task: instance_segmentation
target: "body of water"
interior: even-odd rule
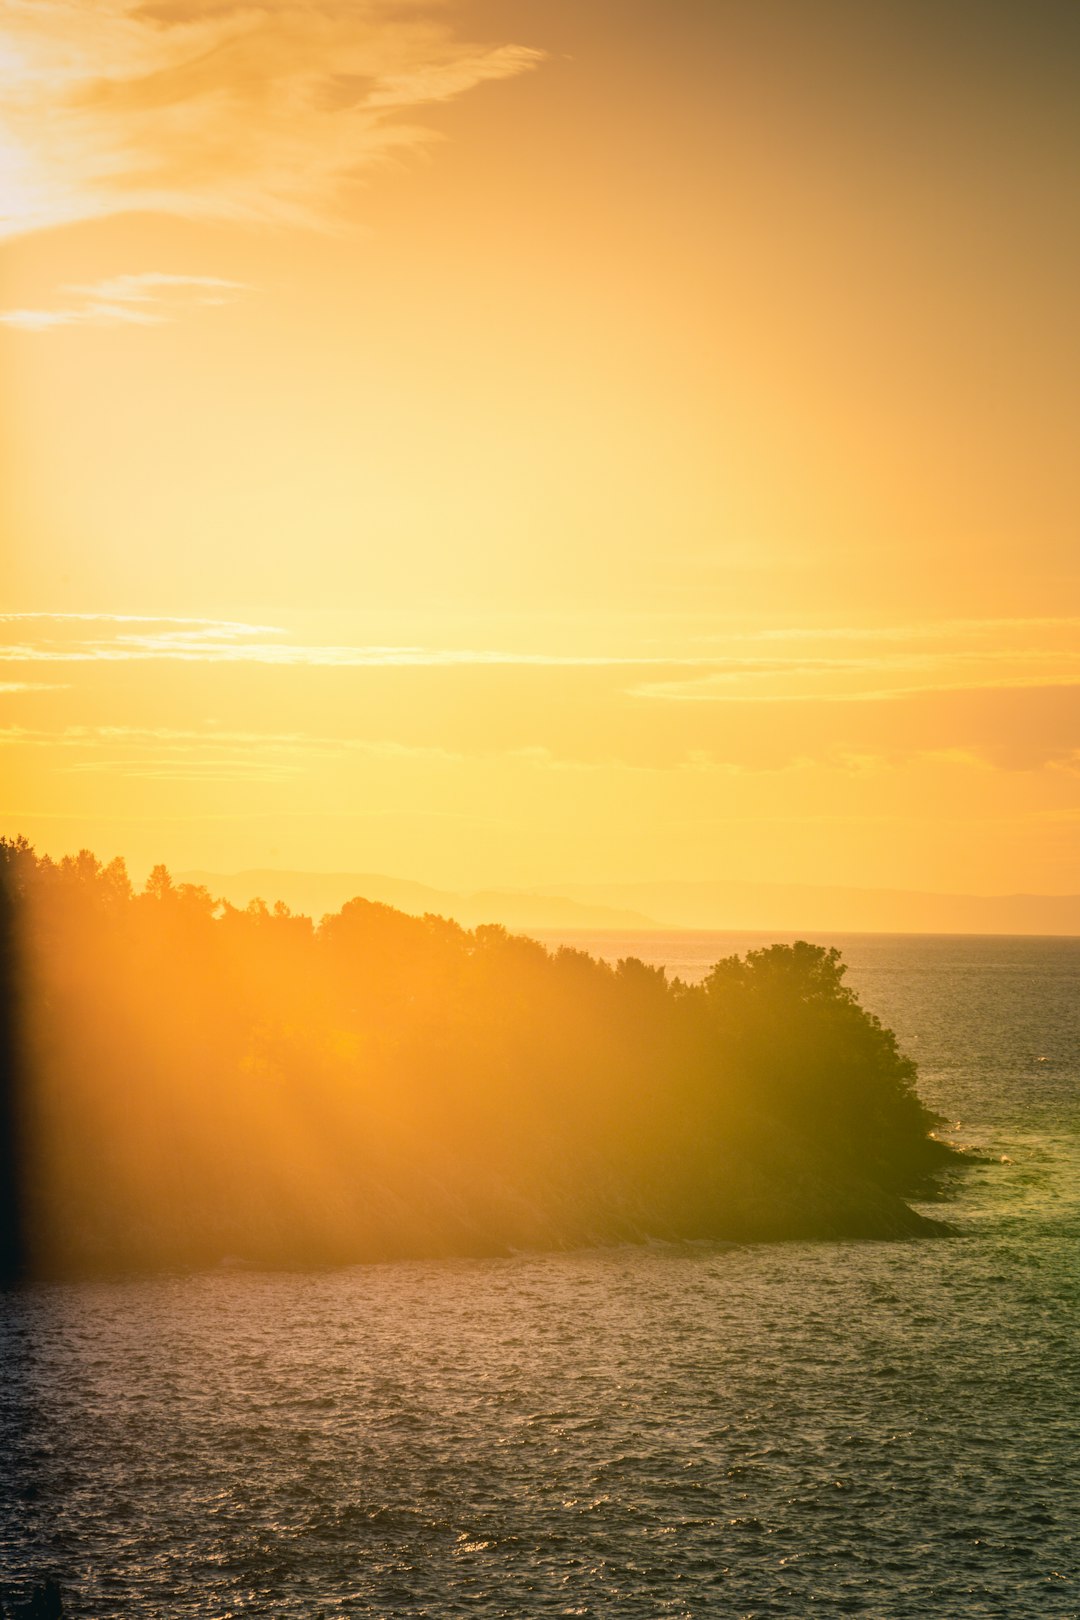
[[[958,1140],[984,1150],[946,1211],[961,1235],[929,1241],[638,1248],[298,1273],[240,1271],[42,1286],[0,1297],[0,1589],[16,1595],[50,1571],[60,1576],[70,1614],[138,1620],[259,1615],[305,1620],[321,1616],[706,1616],[1035,1617],[1080,1615],[1080,939],[837,936],[858,992],[920,1063],[922,1093]],[[633,954],[694,978],[719,956],[768,942],[748,935],[565,935],[567,941],[611,958]]]

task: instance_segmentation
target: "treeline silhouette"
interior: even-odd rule
[[[467,931],[440,916],[414,917],[359,898],[319,923],[257,900],[242,911],[156,868],[137,894],[120,859],[103,866],[89,851],[55,862],[18,840],[0,842],[10,942],[4,960],[10,1018],[4,1107],[19,1151],[3,1213],[8,1266],[42,1274],[244,1261],[287,1264],[479,1253],[653,1238],[757,1239],[833,1235],[889,1236],[937,1229],[906,1206],[947,1156],[915,1091],[915,1068],[846,985],[839,953],[803,942],[722,960],[694,987],[630,958],[610,967],[575,949],[552,950],[493,925]]]

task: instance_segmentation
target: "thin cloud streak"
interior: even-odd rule
[[[173,637],[135,636],[119,638],[117,642],[90,642],[71,647],[12,643],[0,647],[1,662],[98,663],[166,661],[190,663],[232,663],[287,667],[369,668],[402,667],[503,667],[507,666],[569,668],[701,667],[716,662],[707,658],[675,658],[663,656],[566,655],[477,649],[446,649],[391,645],[350,646],[320,645],[231,644],[185,639],[183,632]]]
[[[806,709],[788,705],[775,730],[760,727],[749,703],[731,713],[732,729],[710,735],[672,732],[665,721],[650,735],[640,731],[627,751],[625,738],[601,755],[578,752],[572,739],[560,735],[530,744],[405,742],[359,736],[230,729],[157,726],[73,725],[52,729],[9,725],[0,729],[0,748],[46,761],[53,772],[86,776],[172,776],[179,778],[295,780],[320,766],[365,772],[372,766],[443,771],[486,764],[593,778],[619,771],[664,780],[673,771],[724,778],[803,768],[850,771],[934,759],[967,768],[1017,770],[1049,769],[1072,776],[1080,769],[1080,740],[1069,720],[1076,711],[1076,688],[1059,687],[1049,694],[1057,701],[1049,710],[1029,703],[1046,693],[1002,689],[942,688],[881,695],[888,703],[877,715],[865,701],[846,705],[844,729],[838,732],[827,699]]]
[[[958,650],[929,653],[898,652],[873,656],[721,654],[671,655],[660,653],[576,654],[484,648],[444,648],[416,645],[320,645],[262,640],[266,627],[184,621],[165,630],[143,631],[123,630],[111,639],[39,640],[0,644],[0,662],[27,664],[104,664],[157,662],[258,665],[283,668],[533,668],[542,669],[696,671],[694,677],[635,684],[628,695],[665,702],[793,701],[867,701],[912,690],[1014,685],[1058,685],[1074,676],[1076,656],[1045,648],[997,649],[986,653]],[[748,680],[758,686],[769,679],[887,675],[925,673],[925,686],[835,692],[809,691],[745,694],[734,689]],[[984,679],[965,673],[982,670]]]
[[[810,705],[857,704],[892,702],[947,693],[1074,689],[1080,697],[1080,682],[1062,680],[1060,676],[997,678],[981,681],[949,682],[938,680],[924,684],[850,691],[835,691],[752,693],[709,689],[707,684],[716,677],[709,676],[696,683],[655,683],[632,688],[629,695],[672,703]]]
[[[157,272],[119,275],[90,285],[73,284],[62,290],[78,296],[79,302],[37,309],[17,309],[0,312],[0,323],[26,332],[45,332],[72,326],[132,325],[155,326],[172,323],[178,316],[193,308],[221,307],[230,303],[242,292],[250,290],[242,283],[214,276],[194,276]]]
[[[792,641],[810,640],[897,641],[934,639],[944,637],[963,637],[1030,631],[1080,629],[1080,616],[1021,616],[972,619],[963,618],[912,622],[897,625],[765,627],[748,631],[725,633],[707,640]]]
[[[94,776],[107,775],[149,780],[285,782],[303,777],[317,760],[363,759],[386,762],[421,762],[431,765],[462,764],[466,756],[443,748],[299,733],[265,733],[256,731],[103,725],[74,726],[52,731],[18,726],[0,727],[0,748],[36,750],[39,755],[58,754],[60,761],[52,768],[65,775]]]
[[[0,623],[42,622],[59,623],[96,623],[182,626],[205,630],[213,629],[222,634],[284,634],[278,626],[254,624],[243,621],[224,620],[201,617],[149,614],[123,614],[106,612],[32,611],[0,612]]]
[[[256,753],[335,756],[355,754],[386,760],[422,759],[439,763],[461,763],[468,755],[442,747],[301,732],[274,733],[251,730],[224,730],[208,725],[205,729],[106,725],[70,725],[57,730],[10,725],[0,728],[0,746],[76,750],[132,745],[171,749],[176,755],[217,750],[248,750],[248,754],[235,757],[251,757]],[[95,762],[80,769],[108,768]]]
[[[551,662],[637,664],[666,663],[686,665],[724,662],[720,647],[781,641],[814,641],[919,642],[953,636],[962,639],[992,634],[1002,639],[1010,634],[1080,629],[1080,616],[1025,617],[927,621],[873,627],[827,626],[772,627],[731,630],[696,638],[699,645],[714,649],[696,654],[669,655],[661,652],[628,652],[615,655],[564,655],[537,653],[508,655],[497,652],[466,653],[461,650],[426,649],[413,644],[339,647],[282,643],[280,650],[302,655],[377,651],[414,656],[475,656],[483,659],[515,656]],[[168,646],[180,631],[194,639],[201,635],[210,642],[219,637],[237,639],[264,636],[285,637],[289,632],[281,625],[186,615],[32,610],[0,613],[0,624],[98,624],[128,626],[169,626],[165,635],[140,639]],[[860,660],[868,665],[901,657],[929,657],[935,655],[927,652],[907,655],[889,653],[881,658]],[[957,651],[956,657],[979,657],[983,654]],[[689,639],[681,629],[678,638],[683,646]],[[135,636],[117,638],[134,642]]]
[[[729,651],[570,653],[485,647],[450,648],[417,644],[314,644],[290,641],[282,627],[197,617],[40,613],[0,614],[0,623],[38,632],[0,646],[0,663],[32,667],[163,663],[327,670],[506,669],[626,673],[621,696],[653,705],[843,705],[893,703],[925,694],[1071,688],[1080,676],[1080,662],[1072,648],[1034,645],[1036,628],[1053,633],[1072,620],[994,620],[995,644],[980,647],[977,636],[958,636],[959,645],[929,648],[922,626],[899,627],[880,649],[860,648],[840,630],[838,650],[826,650],[818,637],[806,648],[782,651],[772,636],[729,637]],[[1021,644],[1010,645],[1005,626],[1012,625]],[[983,629],[990,621],[954,621]],[[89,627],[110,632],[87,636]]]
[[[6,695],[35,692],[51,692],[71,689],[69,683],[36,682],[30,681],[0,681],[0,694]]]

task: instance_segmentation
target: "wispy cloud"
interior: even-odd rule
[[[28,610],[22,611],[0,612],[0,623],[28,623],[79,624],[88,623],[154,625],[193,627],[213,626],[223,633],[245,634],[262,632],[279,634],[278,627],[241,621],[214,619],[200,617],[150,614],[127,614],[104,612]]]
[[[0,681],[0,695],[7,695],[34,692],[51,692],[71,689],[66,683],[60,683],[25,681]]]
[[[1033,688],[1070,688],[1080,694],[1080,678],[1071,679],[1061,671],[1060,661],[1035,653],[1009,660],[1010,668],[995,667],[981,680],[975,672],[964,678],[946,678],[943,669],[964,671],[964,660],[957,658],[919,665],[928,672],[925,681],[841,689],[815,688],[768,691],[747,690],[746,676],[779,674],[798,678],[818,672],[826,663],[822,660],[817,667],[794,663],[772,669],[710,672],[690,679],[643,682],[631,688],[631,696],[672,703],[745,704],[832,704],[881,703],[946,692],[967,693]],[[874,667],[882,674],[899,672],[912,666],[901,660],[892,665],[834,661],[832,670],[850,675]],[[1073,677],[1080,677],[1080,665],[1073,661]],[[1025,673],[1025,667],[1034,665],[1034,671]]]
[[[0,312],[0,323],[29,332],[44,332],[71,326],[131,325],[152,326],[167,324],[192,307],[215,307],[231,303],[241,292],[249,290],[243,283],[212,276],[195,276],[155,272],[122,275],[92,284],[74,284],[60,289],[68,300],[33,309],[14,309]]]
[[[166,661],[324,667],[387,667],[520,666],[585,668],[666,667],[696,667],[715,660],[657,655],[556,654],[543,651],[515,651],[492,648],[450,648],[400,644],[307,644],[284,639],[287,633],[279,627],[209,619],[111,615],[29,613],[0,615],[0,624],[34,627],[38,633],[27,639],[0,645],[0,662],[94,663]],[[78,633],[84,625],[109,626],[112,634],[93,636]]]
[[[1080,679],[1080,658],[1071,635],[1060,636],[1078,621],[1063,618],[962,621],[949,625],[899,626],[866,637],[866,645],[858,647],[854,633],[842,627],[832,650],[823,646],[823,637],[794,631],[789,648],[752,631],[728,637],[725,650],[716,645],[694,652],[627,649],[606,653],[374,643],[349,644],[294,641],[281,627],[227,620],[126,615],[122,614],[0,614],[0,625],[18,626],[19,638],[0,643],[0,663],[25,665],[165,662],[323,668],[502,668],[624,671],[633,682],[623,689],[629,697],[672,704],[789,703],[866,703],[910,696],[921,691],[959,691],[1070,684]]]
[[[915,621],[892,624],[767,626],[698,637],[699,643],[714,645],[731,641],[798,642],[808,641],[888,643],[905,642],[922,643],[935,640],[960,640],[1011,637],[1028,632],[1042,633],[1058,630],[1071,631],[1080,630],[1080,616],[1033,616],[961,618]]]
[[[353,758],[394,763],[420,761],[430,764],[460,763],[463,755],[441,747],[408,745],[391,741],[300,732],[280,732],[223,728],[208,724],[199,729],[164,726],[70,725],[52,730],[11,724],[0,728],[0,748],[37,751],[57,758],[56,769],[68,775],[107,775],[154,780],[283,782],[308,774],[314,763]]]
[[[474,44],[456,37],[441,6],[394,0],[264,0],[260,5],[218,0],[0,0],[0,182],[4,199],[0,236],[137,209],[236,220],[326,225],[363,173],[395,154],[425,146],[437,136],[414,120],[423,108],[451,100],[484,81],[504,79],[534,67],[542,53],[522,46]]]

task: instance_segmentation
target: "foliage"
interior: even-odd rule
[[[257,900],[242,911],[157,869],[137,894],[120,860],[103,865],[87,852],[54,863],[22,841],[0,843],[0,868],[17,916],[21,1025],[29,1069],[24,1132],[33,1149],[30,1222],[41,1267],[207,1263],[228,1254],[263,1260],[359,1259],[398,1254],[462,1253],[651,1236],[744,1237],[916,1229],[919,1223],[898,1197],[937,1161],[911,1063],[845,984],[839,953],[803,942],[721,960],[701,985],[688,985],[630,958],[612,967],[568,947],[551,951],[494,925],[467,931],[440,916],[413,917],[359,898],[319,923]]]

